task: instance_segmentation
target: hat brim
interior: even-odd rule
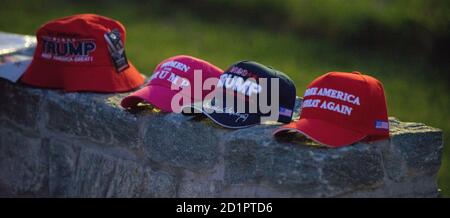
[[[50,88],[63,89],[69,92],[81,91],[104,92],[123,92],[130,91],[137,88],[143,84],[145,79],[133,65],[129,61],[129,67],[121,72],[117,72],[113,66],[95,66],[64,64],[54,64],[49,62],[33,59],[33,60],[22,77],[20,82],[33,86],[44,88]]]
[[[236,129],[245,128],[256,125],[260,123],[260,118],[261,118],[258,114],[250,113],[231,113],[223,112],[223,110],[218,109],[213,109],[208,105],[211,105],[211,99],[200,102],[196,102],[190,105],[183,106],[182,109],[183,114],[187,115],[191,115],[201,113],[205,115],[213,121],[219,125],[226,128]],[[188,112],[185,111],[188,110]]]
[[[365,138],[366,136],[365,134],[357,131],[347,129],[331,123],[317,119],[309,119],[303,118],[299,120],[282,126],[274,131],[273,134],[275,135],[282,132],[289,131],[295,131],[300,133],[304,135],[314,141],[323,145],[334,148],[341,147],[355,143]]]

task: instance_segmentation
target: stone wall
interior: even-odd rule
[[[276,139],[270,134],[277,125],[262,125],[240,130],[229,130],[221,128],[205,118],[196,118],[175,114],[164,114],[143,110],[132,113],[123,110],[118,104],[125,94],[64,93],[60,91],[30,88],[0,80],[0,196],[63,197],[433,197],[438,195],[436,177],[440,165],[443,143],[441,130],[418,123],[406,123],[390,117],[392,139],[369,144],[361,143],[338,149],[318,148],[283,138]]]

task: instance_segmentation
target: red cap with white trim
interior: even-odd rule
[[[331,72],[317,78],[310,84],[305,92],[300,116],[299,120],[283,126],[275,130],[274,134],[286,131],[296,131],[321,144],[331,147],[340,147],[352,144],[361,140],[370,141],[389,138],[389,127],[386,103],[383,86],[380,81],[370,76],[362,74],[358,72],[349,73],[337,72]]]

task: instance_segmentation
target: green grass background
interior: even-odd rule
[[[450,137],[450,93],[448,77],[449,70],[448,65],[430,62],[430,58],[415,50],[403,50],[389,47],[381,49],[371,47],[349,46],[332,40],[333,36],[348,35],[360,28],[354,24],[369,18],[380,25],[392,29],[400,28],[405,20],[418,23],[435,35],[448,35],[448,8],[437,5],[435,9],[424,9],[423,1],[407,1],[399,0],[393,7],[377,13],[374,2],[386,1],[356,1],[352,4],[344,4],[336,0],[300,1],[285,1],[281,4],[275,4],[279,1],[233,1],[214,1],[214,4],[226,4],[250,10],[254,7],[263,7],[262,11],[270,9],[278,10],[288,24],[280,30],[272,27],[272,21],[264,22],[260,25],[221,16],[214,19],[214,11],[204,11],[206,16],[202,16],[202,9],[183,10],[190,7],[168,7],[159,1],[142,4],[134,2],[130,3],[123,1],[88,1],[84,2],[64,1],[16,1],[3,1],[0,7],[0,31],[5,31],[32,35],[40,25],[51,19],[78,13],[97,13],[121,21],[127,29],[126,51],[129,58],[142,73],[149,75],[157,64],[165,58],[179,54],[187,54],[208,60],[224,69],[238,60],[250,59],[272,66],[288,74],[294,81],[297,87],[297,94],[301,96],[309,82],[318,76],[330,71],[358,71],[374,76],[383,82],[387,98],[389,115],[397,117],[403,121],[421,122],[444,130],[444,141]],[[438,182],[443,196],[450,197],[449,148],[445,146]],[[290,26],[294,29],[318,29],[321,37],[315,37],[299,34],[295,31],[289,31]],[[237,15],[230,12],[230,16]],[[426,11],[432,10],[433,14]]]

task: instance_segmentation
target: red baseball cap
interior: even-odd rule
[[[223,71],[219,68],[204,60],[185,55],[179,55],[167,59],[161,62],[156,68],[147,85],[143,88],[124,98],[121,102],[122,107],[126,108],[135,107],[138,103],[146,101],[165,112],[173,112],[175,108],[171,107],[172,99],[176,94],[180,94],[189,98],[190,98],[191,102],[180,102],[180,111],[182,105],[191,103],[201,101],[213,90],[203,90],[203,83],[208,79],[217,79],[213,81],[214,85]],[[196,86],[200,86],[201,96],[196,96],[194,85]],[[200,73],[196,76],[201,76],[201,80],[196,82],[195,81],[195,73]],[[176,89],[171,89],[173,85]]]
[[[331,147],[340,147],[352,144],[361,140],[370,141],[384,139],[389,137],[389,127],[386,103],[383,86],[378,80],[370,76],[362,74],[358,72],[347,73],[341,72],[331,72],[317,78],[310,84],[305,92],[299,120],[283,126],[275,130],[274,134],[286,131],[296,131],[321,144]]]
[[[124,26],[119,22],[109,18],[93,14],[80,14],[57,19],[49,22],[41,26],[38,30],[36,35],[37,39],[37,45],[32,62],[21,79],[23,83],[39,87],[64,89],[66,91],[121,92],[132,90],[140,86],[144,83],[144,78],[132,64],[127,59],[125,53],[125,41],[126,35]]]

